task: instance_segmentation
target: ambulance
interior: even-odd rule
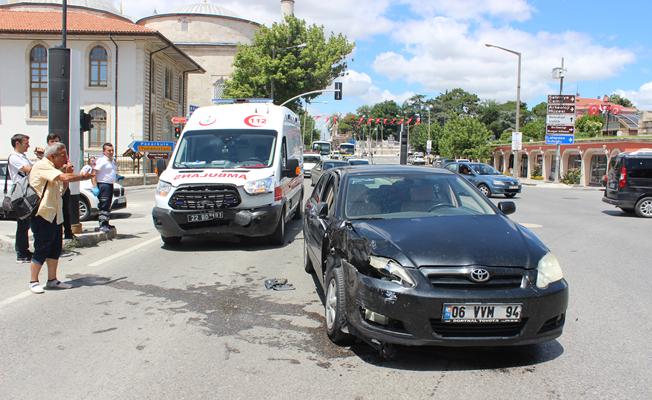
[[[159,178],[152,215],[154,224],[164,244],[172,246],[180,243],[183,237],[217,235],[223,234],[250,237],[267,237],[272,244],[280,245],[284,243],[286,225],[292,218],[300,220],[304,194],[302,169],[303,159],[303,146],[299,118],[288,108],[275,105],[269,100],[245,100],[239,99],[197,109],[186,123],[166,169]]]

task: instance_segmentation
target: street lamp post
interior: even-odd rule
[[[521,53],[519,52],[491,44],[486,43],[485,46],[495,48],[517,55],[518,59],[517,87],[516,100],[516,112],[515,131],[520,133],[520,99],[521,77]],[[512,151],[514,159],[513,164],[512,172],[512,176],[516,176],[516,151]]]
[[[273,73],[272,76],[270,80],[270,91],[271,95],[272,103],[274,102],[275,86]],[[307,46],[307,43],[303,43],[296,45],[282,48],[278,49],[279,50],[287,50],[297,48],[303,48]],[[276,56],[276,53],[277,49],[274,47],[271,48],[272,52],[272,60],[275,60]]]

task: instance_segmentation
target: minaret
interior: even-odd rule
[[[284,19],[288,16],[293,16],[294,14],[294,5],[295,1],[293,0],[281,0],[281,6],[282,18]]]

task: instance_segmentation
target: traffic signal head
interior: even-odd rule
[[[334,99],[337,100],[342,100],[342,82],[335,82],[335,86]]]
[[[180,128],[182,127],[176,126],[174,129],[175,138],[179,139],[178,138],[180,137],[182,129]]]

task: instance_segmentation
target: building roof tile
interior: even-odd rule
[[[91,33],[156,34],[155,30],[136,24],[118,16],[103,14],[82,10],[69,9],[67,19],[68,33]],[[53,11],[22,11],[0,10],[0,33],[14,32],[37,33],[56,33],[61,32],[61,12]]]

